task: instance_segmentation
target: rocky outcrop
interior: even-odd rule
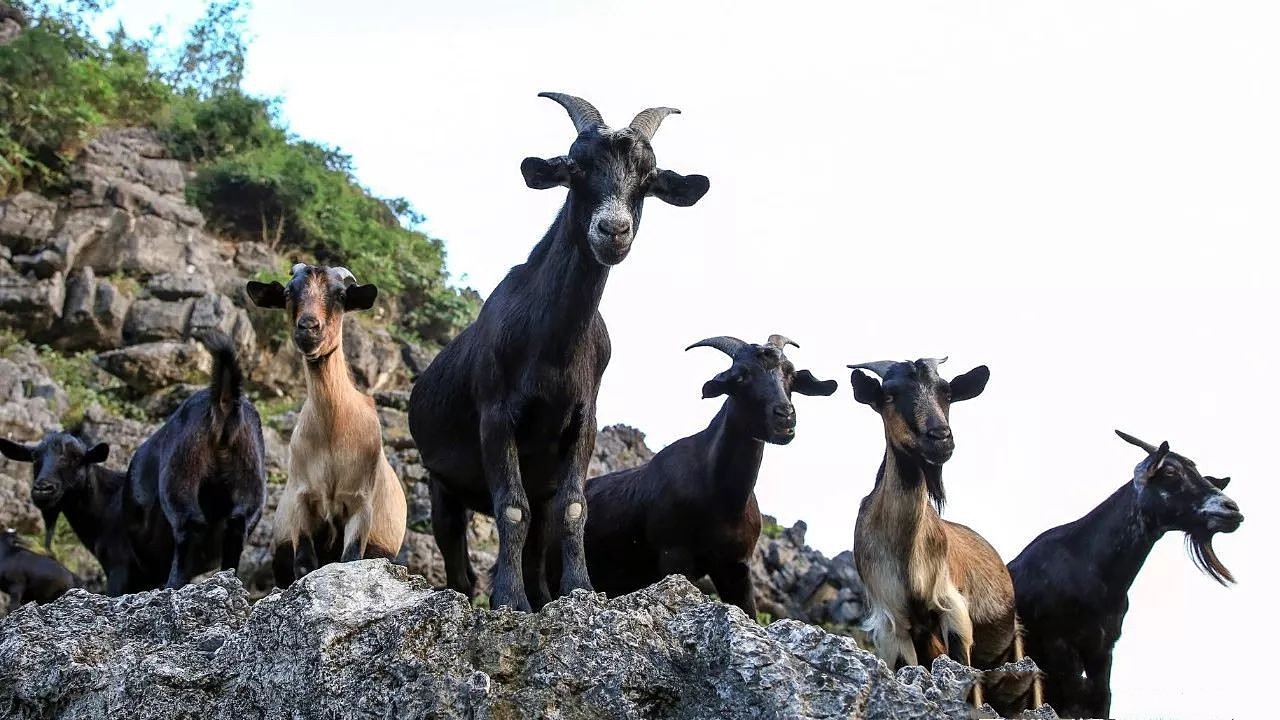
[[[711,601],[682,579],[670,578],[643,591],[616,599],[580,592],[533,614],[475,609],[458,593],[431,590],[427,582],[379,559],[324,567],[291,587],[251,605],[241,584],[227,572],[177,591],[155,591],[113,600],[76,591],[49,606],[28,605],[0,624],[0,714],[10,718],[206,718],[282,717],[511,718],[664,718],[698,720],[709,718],[972,718],[964,698],[975,672],[941,658],[930,673],[916,667],[895,674],[852,641],[794,621],[782,621],[763,628],[735,608]]]

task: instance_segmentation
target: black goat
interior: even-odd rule
[[[10,596],[10,613],[28,602],[46,603],[54,601],[74,585],[74,576],[54,558],[31,551],[13,529],[7,529],[0,537],[0,588]]]
[[[136,452],[126,473],[116,473],[96,466],[108,457],[109,447],[100,443],[87,451],[79,439],[64,433],[54,433],[32,448],[0,439],[0,452],[12,459],[34,463],[32,500],[45,516],[47,548],[59,514],[65,514],[78,538],[98,559],[107,574],[107,593],[112,596],[161,587],[181,587],[197,574],[215,568],[236,569],[246,537],[258,521],[265,499],[265,453],[258,413],[242,392],[242,377],[229,339],[213,334],[204,341],[215,359],[211,387],[193,393]]]
[[[728,396],[706,430],[671,443],[642,466],[594,478],[586,483],[587,508],[586,548],[589,571],[596,589],[614,595],[632,592],[672,574],[682,574],[694,581],[708,574],[721,598],[755,618],[756,611],[749,565],[762,526],[754,490],[766,443],[785,445],[795,438],[796,412],[790,398],[792,393],[828,396],[836,391],[837,382],[817,380],[809,370],[797,370],[784,354],[785,345],[799,346],[781,335],[772,335],[764,346],[725,336],[709,338],[688,347],[712,347],[729,355],[733,365],[702,385],[703,398]]]
[[[1026,648],[1043,672],[1045,700],[1063,717],[1108,717],[1111,697],[1110,680],[1113,653],[1128,606],[1128,591],[1156,542],[1169,530],[1185,531],[1192,560],[1208,575],[1224,585],[1235,580],[1218,558],[1211,543],[1214,533],[1235,531],[1244,520],[1236,503],[1221,492],[1230,481],[1201,475],[1191,460],[1170,451],[1167,441],[1156,447],[1117,430],[1117,435],[1147,452],[1147,457],[1136,466],[1133,478],[1092,511],[1076,521],[1046,531],[1029,544],[1008,566],[1014,581],[1018,613],[1026,629]]]
[[[526,158],[520,166],[527,186],[536,189],[566,186],[569,194],[554,223],[523,264],[513,268],[488,298],[476,320],[445,348],[415,382],[409,408],[409,427],[431,479],[434,534],[444,558],[449,587],[470,595],[475,584],[466,544],[466,508],[498,517],[499,544],[491,602],[523,610],[541,606],[551,599],[544,569],[549,535],[558,524],[564,571],[559,591],[591,587],[583,552],[584,498],[582,489],[596,434],[595,408],[600,381],[610,356],[609,336],[598,308],[611,267],[627,257],[640,220],[643,201],[650,194],[678,207],[693,205],[710,187],[706,177],[659,170],[649,141],[671,108],[643,110],[626,128],[608,129],[596,108],[578,97],[542,92],[567,110],[578,134],[567,156],[552,159]]]

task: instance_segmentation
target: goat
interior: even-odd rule
[[[54,558],[33,552],[13,529],[7,529],[0,537],[0,588],[10,596],[9,612],[13,612],[27,602],[47,603],[55,600],[72,587],[75,581],[74,575]]]
[[[289,475],[278,507],[274,528],[273,570],[277,586],[285,587],[320,565],[375,557],[395,558],[403,543],[407,521],[407,503],[403,488],[384,454],[380,421],[372,398],[354,387],[343,351],[343,313],[371,309],[377,297],[377,286],[358,283],[350,271],[341,267],[330,268],[297,263],[288,284],[247,282],[247,293],[258,307],[286,310],[293,326],[292,341],[305,360],[307,395],[290,440]]]
[[[974,530],[939,517],[946,498],[940,470],[955,450],[949,418],[950,404],[975,398],[983,392],[991,374],[986,366],[979,366],[948,381],[939,376],[937,359],[923,359],[912,362],[883,361],[854,365],[851,379],[855,400],[876,410],[885,426],[886,450],[872,492],[861,501],[855,531],[854,560],[865,587],[870,609],[868,628],[879,657],[896,667],[931,663],[941,653],[974,668],[988,669],[1022,657],[1011,577],[995,549]],[[982,703],[981,685],[974,685],[974,704]],[[867,376],[861,369],[872,371],[880,380]]]
[[[693,582],[708,574],[721,599],[742,609],[751,618],[757,617],[749,565],[761,528],[761,518],[754,490],[766,443],[786,445],[795,438],[796,416],[791,393],[826,396],[836,392],[836,381],[820,381],[808,370],[797,370],[784,353],[785,345],[799,346],[781,335],[772,335],[763,346],[726,336],[707,338],[686,348],[711,347],[730,356],[733,365],[703,384],[702,398],[728,396],[706,430],[671,443],[644,465],[590,479],[585,488],[588,511],[585,540],[588,568],[595,588],[612,596],[632,592],[672,574],[683,574]]]
[[[212,332],[203,341],[215,359],[210,385],[187,398],[155,433],[139,446],[124,474],[97,466],[108,458],[109,446],[101,443],[88,450],[78,438],[65,433],[53,433],[34,448],[0,440],[0,452],[12,459],[33,463],[32,501],[44,514],[48,549],[59,514],[65,514],[78,538],[97,557],[107,576],[107,594],[114,596],[162,587],[179,588],[198,574],[217,568],[236,570],[244,543],[260,517],[265,497],[265,455],[259,415],[242,390],[243,379],[230,339]]]
[[[1185,531],[1191,559],[1205,574],[1224,585],[1235,580],[1218,558],[1211,542],[1216,532],[1234,532],[1244,520],[1237,504],[1222,492],[1231,479],[1202,476],[1192,461],[1170,450],[1167,441],[1157,447],[1116,430],[1119,436],[1148,454],[1136,467],[1132,478],[1083,518],[1041,533],[1008,566],[1014,581],[1018,612],[1027,630],[1026,646],[1043,671],[1045,699],[1064,717],[1108,717],[1110,706],[1110,676],[1113,653],[1128,606],[1128,591],[1156,542],[1169,530]]]
[[[444,558],[449,588],[471,595],[476,577],[467,555],[466,509],[498,517],[499,547],[492,588],[491,604],[529,611],[551,600],[544,561],[555,529],[564,566],[559,592],[591,588],[582,548],[586,512],[583,485],[596,434],[596,397],[611,352],[608,333],[598,308],[611,267],[623,261],[631,250],[646,195],[680,207],[694,205],[710,187],[706,177],[658,170],[650,141],[662,120],[676,109],[653,108],[640,112],[627,128],[609,129],[594,106],[572,95],[541,93],[566,108],[578,134],[567,155],[551,159],[527,158],[520,165],[527,186],[534,189],[568,187],[568,196],[553,224],[522,265],[515,266],[492,292],[475,321],[446,346],[414,384],[409,411],[410,430],[431,480],[434,535]]]

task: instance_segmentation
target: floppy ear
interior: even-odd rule
[[[981,394],[990,378],[990,372],[987,366],[981,365],[950,380],[951,396],[952,403],[971,399]]]
[[[880,403],[884,396],[880,382],[860,370],[854,370],[851,375],[851,383],[856,401],[863,404],[874,406]]]
[[[363,285],[352,285],[346,288],[345,292],[344,309],[348,311],[367,310],[373,306],[378,294],[377,287],[373,284],[365,284]]]
[[[247,293],[254,304],[261,308],[282,309],[286,307],[285,288],[278,282],[264,283],[256,281],[248,281],[246,286]]]
[[[86,452],[83,462],[86,464],[100,463],[106,461],[109,455],[110,446],[105,443],[99,443]]]
[[[743,376],[742,369],[735,365],[729,369],[720,373],[703,385],[702,392],[703,399],[729,394],[739,382]]]
[[[21,462],[33,462],[35,458],[35,453],[34,449],[2,438],[0,438],[0,453],[9,459]]]
[[[709,190],[709,179],[702,175],[692,175],[684,176],[669,170],[661,170],[651,185],[648,194],[657,197],[666,203],[681,207],[693,206]]]
[[[1220,491],[1225,489],[1229,484],[1231,479],[1230,477],[1218,478],[1210,476],[1203,476],[1208,482]]]
[[[814,396],[829,396],[837,390],[838,384],[833,380],[822,381],[817,379],[807,368],[796,372],[793,379],[792,390],[803,395]]]
[[[520,168],[527,186],[532,189],[547,189],[559,186],[567,187],[570,179],[576,168],[576,163],[568,157],[560,156],[549,160],[535,157],[527,157],[522,162]]]

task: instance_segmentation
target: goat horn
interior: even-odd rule
[[[719,350],[733,358],[737,351],[748,344],[744,341],[730,336],[716,336],[699,341],[687,347],[685,351],[698,347],[710,347]]]
[[[920,360],[936,374],[938,370],[939,365],[946,362],[949,358],[949,355],[940,359],[936,358],[924,358]]]
[[[629,127],[643,135],[647,140],[651,140],[665,117],[671,114],[680,114],[680,110],[667,107],[657,107],[643,110],[632,120]]]
[[[779,334],[771,334],[768,339],[767,343],[781,350],[785,350],[785,346],[789,345],[797,348],[801,347],[796,342],[786,337]]]
[[[1135,437],[1117,429],[1115,432],[1121,439],[1144,450],[1148,453],[1155,453],[1158,449],[1157,447],[1149,443],[1143,441]]]
[[[291,275],[296,274],[300,271],[308,267],[306,263],[299,262],[293,265],[291,271]]]
[[[851,369],[865,369],[874,373],[883,380],[892,367],[898,364],[896,361],[883,360],[879,361],[865,363],[848,365],[847,367]]]
[[[575,130],[579,133],[595,127],[607,127],[599,111],[592,105],[584,99],[567,94],[551,92],[540,92],[539,96],[553,100],[565,108],[575,126]]]
[[[344,267],[338,266],[332,268],[337,274],[344,281],[344,285],[348,286],[358,282],[351,271]]]

